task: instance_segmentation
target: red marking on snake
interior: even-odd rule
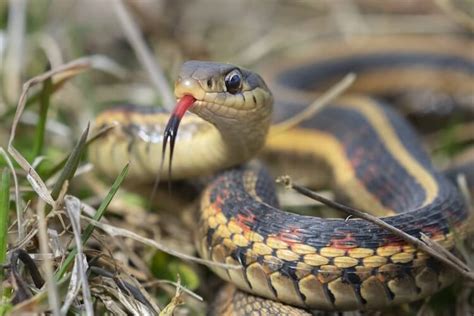
[[[381,244],[380,246],[386,247],[387,246],[398,247],[396,246],[401,247],[407,245],[408,243],[402,240],[398,237],[395,236],[391,236],[386,238],[385,237],[385,241],[382,246]]]
[[[292,245],[297,243],[301,243],[302,239],[301,238],[300,229],[295,227],[291,227],[289,228],[284,230],[280,232],[276,235],[274,237],[286,243],[291,246]]]
[[[437,227],[432,226],[429,226],[422,228],[422,232],[427,235],[428,235],[428,237],[432,238],[439,235],[444,235],[442,231]]]
[[[234,220],[237,225],[244,231],[246,232],[250,232],[252,230],[251,228],[251,224],[255,222],[256,216],[253,214],[246,215],[242,214],[237,214],[237,215]]]
[[[213,204],[217,208],[218,208],[220,212],[222,207],[225,203],[225,199],[226,201],[229,196],[229,191],[226,189],[221,189],[219,193],[219,194],[216,195],[216,198]]]
[[[331,239],[329,246],[332,247],[339,249],[347,250],[358,247],[358,245],[355,239],[355,237],[354,239],[350,233],[343,238],[341,239]]]
[[[364,161],[363,157],[364,159],[365,150],[363,149],[357,149],[354,153],[350,159],[352,166],[356,168],[358,166]]]
[[[220,194],[216,196],[216,199],[213,204],[212,204],[216,214],[222,212],[222,205],[224,204],[223,199]]]

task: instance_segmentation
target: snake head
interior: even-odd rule
[[[270,125],[273,98],[263,79],[256,73],[230,64],[199,61],[188,61],[182,65],[179,75],[175,83],[175,95],[178,101],[165,129],[163,147],[163,156],[169,139],[170,147],[170,162],[171,162],[175,140],[177,135],[180,122],[185,113],[189,110],[215,126],[219,130],[226,142],[238,155],[240,162],[251,157],[263,146],[268,129]]]
[[[255,112],[269,108],[271,111],[272,101],[272,97],[270,92],[262,78],[257,74],[248,70],[229,64],[211,62],[195,61],[189,61],[183,64],[175,84],[175,96],[180,99],[187,95],[192,96],[195,100],[194,104],[188,109],[192,112],[218,127],[228,128],[235,124],[240,118],[244,120]]]

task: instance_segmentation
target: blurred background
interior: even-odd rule
[[[0,146],[6,148],[14,113],[25,81],[77,58],[92,56],[101,71],[91,71],[76,77],[51,94],[45,128],[46,135],[38,168],[41,176],[48,173],[72,148],[86,126],[100,110],[117,103],[126,103],[161,106],[169,104],[174,79],[183,60],[198,59],[228,62],[256,70],[267,69],[270,60],[276,64],[291,52],[326,39],[349,41],[354,37],[402,34],[431,35],[435,34],[472,36],[474,29],[474,1],[470,0],[313,0],[264,0],[260,1],[242,0],[131,0],[127,1],[99,0],[0,0]],[[136,282],[161,308],[168,304],[176,291],[174,284],[179,273],[181,283],[205,298],[202,302],[190,294],[184,293],[180,299],[185,303],[173,311],[177,315],[204,315],[219,282],[209,271],[198,265],[182,261],[155,249],[125,238],[121,244],[102,233],[95,233],[87,251],[100,253],[112,271]],[[123,190],[110,206],[107,219],[111,224],[125,228],[187,254],[194,254],[192,237],[180,219],[148,212],[148,198]],[[423,135],[427,147],[441,167],[473,156],[474,126],[471,122],[449,118],[444,119],[445,126]],[[470,282],[460,282],[428,301],[387,311],[395,315],[446,315],[472,313],[473,297]],[[34,141],[41,115],[38,105],[31,101],[20,120],[15,141],[16,146],[29,161],[35,161],[39,153]],[[100,204],[111,184],[89,174],[90,166],[84,163],[82,172],[72,184],[71,191],[86,203],[95,206]],[[121,300],[117,286],[104,287],[102,278],[90,280],[97,312],[110,311],[132,313],[136,311]],[[148,67],[128,33],[135,27],[158,66]],[[34,236],[28,240],[32,254],[38,251]],[[33,307],[38,311],[47,308],[38,299]],[[71,239],[70,230],[58,230]],[[32,193],[24,181],[22,191]],[[6,166],[6,160],[0,156],[0,167]],[[42,90],[37,86],[30,96]]]

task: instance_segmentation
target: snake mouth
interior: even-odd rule
[[[171,179],[171,173],[172,161],[175,143],[177,136],[179,126],[183,116],[190,107],[195,103],[196,99],[191,95],[185,95],[181,97],[171,115],[164,130],[163,138],[162,157],[162,164],[163,164],[167,147],[168,141],[170,145],[169,160],[169,169],[168,171],[169,179]]]

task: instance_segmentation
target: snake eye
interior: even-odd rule
[[[241,91],[242,87],[242,76],[239,70],[235,69],[228,74],[225,79],[225,85],[228,92],[232,94],[235,94]]]

